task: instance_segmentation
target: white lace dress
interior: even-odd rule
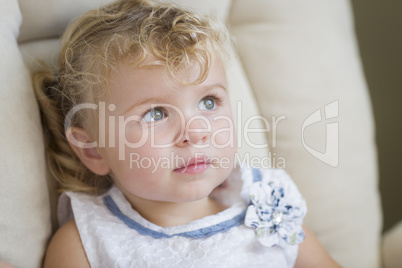
[[[227,187],[212,192],[212,197],[230,207],[219,213],[189,223],[185,225],[165,228],[156,225],[148,221],[135,211],[118,188],[114,186],[102,196],[95,196],[79,193],[66,193],[61,196],[59,202],[59,220],[61,224],[74,217],[91,267],[208,267],[293,267],[297,256],[298,244],[305,238],[301,227],[302,219],[306,211],[305,203],[293,182],[283,170],[240,169],[235,170],[227,181]]]

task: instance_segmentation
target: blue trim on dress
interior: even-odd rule
[[[262,178],[261,171],[258,169],[253,168],[252,170],[253,178],[253,183],[257,182],[262,181]]]
[[[211,236],[216,234],[220,232],[224,232],[234,227],[241,225],[244,221],[246,210],[229,220],[222,222],[218,224],[196,230],[192,231],[179,233],[170,235],[160,232],[152,230],[140,224],[122,213],[110,195],[106,195],[108,196],[103,197],[103,201],[106,207],[117,217],[122,221],[130,228],[135,230],[141,234],[150,236],[157,239],[164,238],[170,238],[174,236],[180,236],[188,238],[199,238]]]

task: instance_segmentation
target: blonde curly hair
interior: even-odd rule
[[[125,59],[132,59],[131,64],[135,67],[151,64],[165,66],[167,71],[180,83],[188,83],[177,78],[177,72],[196,62],[200,68],[199,76],[190,84],[198,84],[206,79],[214,55],[218,53],[221,57],[226,58],[230,49],[228,34],[225,26],[208,17],[195,14],[171,5],[154,3],[150,1],[132,0],[121,0],[87,12],[70,24],[63,36],[62,46],[57,69],[53,71],[48,69],[36,72],[33,76],[34,89],[41,109],[41,113],[47,147],[47,161],[51,173],[58,183],[60,191],[78,191],[92,193],[98,193],[111,185],[110,177],[93,174],[77,157],[68,143],[65,134],[64,122],[69,111],[77,105],[84,103],[95,103],[101,100],[108,86],[108,80],[112,70]],[[72,125],[86,129],[88,119],[97,122],[95,114],[80,112],[75,115]],[[151,57],[156,60],[145,61]]]

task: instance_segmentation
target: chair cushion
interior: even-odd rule
[[[12,264],[17,267],[40,267],[47,242],[51,231],[50,212],[44,155],[44,151],[38,107],[32,90],[30,73],[24,64],[16,40],[21,20],[21,16],[17,1],[7,1],[1,3],[0,14],[0,123],[0,201],[0,261]]]

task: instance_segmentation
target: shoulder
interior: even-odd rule
[[[303,227],[305,234],[305,240],[300,244],[298,256],[294,267],[298,268],[299,267],[323,267],[340,268],[341,266],[335,262],[335,261],[329,254],[312,231],[305,226]]]
[[[88,260],[85,253],[75,221],[74,219],[69,221],[65,224],[56,232],[51,241],[48,248],[45,259],[44,267],[60,267],[62,268],[75,267],[79,268],[90,267]]]

